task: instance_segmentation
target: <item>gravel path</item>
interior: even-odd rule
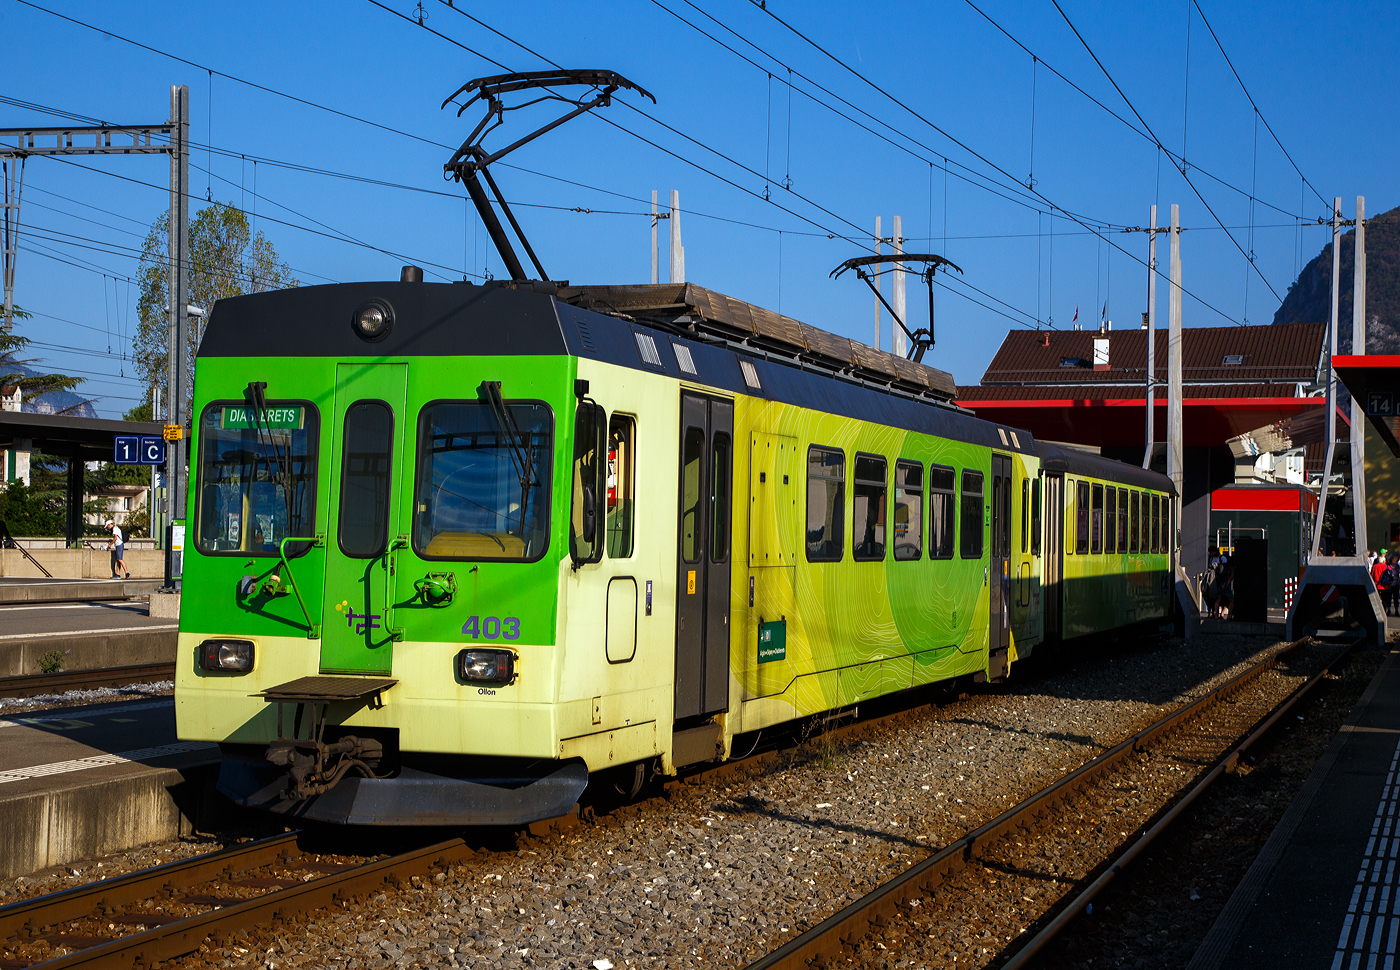
[[[664,797],[621,808],[564,834],[523,840],[514,852],[483,853],[431,885],[399,888],[342,912],[321,913],[313,922],[254,933],[246,955],[222,946],[191,960],[191,965],[258,965],[369,968],[433,964],[500,967],[693,966],[702,963],[736,966],[752,960],[1151,721],[1236,672],[1276,646],[1264,640],[1218,636],[1093,652],[1038,672],[1031,664],[1018,667],[1012,685],[910,713],[876,735],[847,745],[813,743],[758,773],[695,786],[677,786]]]

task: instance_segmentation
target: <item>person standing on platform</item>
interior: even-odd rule
[[[124,537],[120,528],[113,520],[108,520],[106,526],[112,533],[109,545],[112,555],[112,578],[131,578],[124,561]]]
[[[1389,614],[1389,597],[1385,591],[1387,587],[1383,577],[1389,565],[1386,558],[1373,556],[1370,562],[1370,575],[1386,609]]]
[[[1384,568],[1378,584],[1383,605],[1387,615],[1395,615],[1397,611],[1397,600],[1400,591],[1400,557],[1393,553],[1380,562]]]

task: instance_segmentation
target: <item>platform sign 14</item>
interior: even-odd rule
[[[136,436],[116,435],[114,439],[114,464],[161,465],[166,462],[165,441],[159,436]]]
[[[1366,412],[1368,416],[1390,417],[1395,415],[1393,393],[1386,391],[1371,391],[1367,393],[1366,406]]]

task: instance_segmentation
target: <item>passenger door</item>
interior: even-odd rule
[[[1050,474],[1044,477],[1044,493],[1042,517],[1044,524],[1044,534],[1042,548],[1044,576],[1044,636],[1046,640],[1059,639],[1061,627],[1061,598],[1064,546],[1063,528],[1064,524],[1063,490],[1064,480],[1062,475]]]
[[[403,635],[395,631],[393,606],[396,551],[406,547],[409,522],[399,522],[407,424],[406,406],[407,364],[339,364],[337,369],[332,436],[329,531],[327,545],[320,666],[321,673],[354,674],[389,674],[392,669],[392,643]]]
[[[1012,599],[1009,566],[1011,543],[1012,497],[1014,482],[1011,459],[1007,456],[994,454],[992,458],[991,547],[991,563],[989,645],[989,680],[999,680],[1005,676],[1009,667],[1009,650],[1011,643],[1010,611]]]
[[[702,717],[728,710],[730,561],[730,529],[733,518],[731,497],[733,476],[733,402],[683,393],[681,402],[679,527],[675,688],[675,720]]]

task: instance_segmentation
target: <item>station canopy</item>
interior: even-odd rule
[[[1364,413],[1395,456],[1400,458],[1400,442],[1396,439],[1400,430],[1400,414],[1396,414],[1400,401],[1400,355],[1338,355],[1333,358],[1333,367],[1338,377],[1355,400],[1362,405]]]
[[[139,422],[20,411],[0,411],[0,448],[19,448],[86,461],[112,461],[114,454],[114,440],[116,436],[161,436],[162,424],[152,422]]]

